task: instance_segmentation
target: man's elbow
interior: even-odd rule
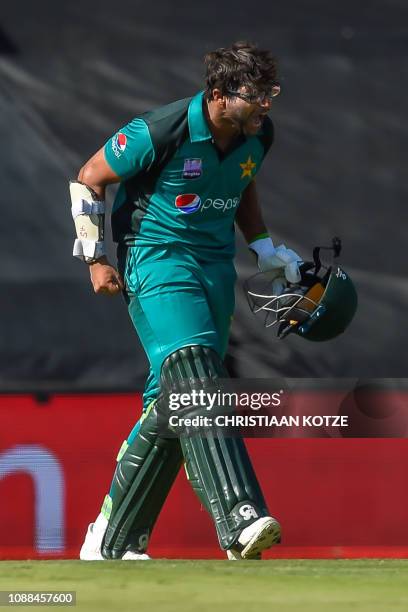
[[[97,182],[97,175],[93,166],[92,162],[88,162],[83,166],[82,166],[78,174],[77,180],[87,185],[92,188],[96,186],[99,186]]]
[[[103,189],[110,183],[115,183],[120,181],[120,177],[113,172],[104,159],[103,149],[101,149],[83,165],[79,172],[77,180],[87,185],[96,191]]]

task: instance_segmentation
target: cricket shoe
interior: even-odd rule
[[[272,517],[268,516],[259,519],[243,530],[240,535],[236,546],[226,552],[229,560],[240,560],[244,559],[248,560],[253,559],[259,560],[263,551],[280,542],[281,534],[281,527],[277,520]]]
[[[234,548],[233,548],[226,551],[227,553],[228,560],[236,561],[243,560],[243,558],[238,550]],[[262,556],[261,553],[258,553],[253,556],[250,557],[246,557],[246,560],[262,560]]]
[[[80,551],[80,559],[88,561],[105,560],[101,552],[101,546],[108,522],[106,518],[100,513],[95,522],[89,525],[85,539]],[[127,551],[122,557],[121,560],[148,560],[151,558],[145,553],[140,553],[131,551]]]

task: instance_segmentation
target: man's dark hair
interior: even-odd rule
[[[206,67],[206,88],[205,95],[206,99],[212,99],[212,91],[216,88],[220,89],[223,95],[227,95],[228,90],[235,91],[245,85],[249,91],[266,91],[272,87],[277,77],[277,64],[276,60],[269,51],[261,49],[254,44],[244,41],[237,41],[229,48],[220,48],[207,54],[204,59]]]

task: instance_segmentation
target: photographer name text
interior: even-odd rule
[[[169,417],[169,425],[172,427],[235,427],[333,427],[344,428],[349,426],[348,416],[344,415],[304,415],[300,416],[240,415],[219,415],[214,417],[199,415],[192,417],[185,417],[174,414]]]

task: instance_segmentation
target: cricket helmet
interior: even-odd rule
[[[358,300],[354,285],[348,274],[335,261],[341,250],[341,240],[334,237],[332,247],[315,247],[313,251],[313,261],[302,263],[299,267],[301,278],[297,284],[289,284],[277,294],[272,291],[273,283],[266,272],[259,273],[247,280],[244,285],[251,310],[254,314],[263,315],[265,327],[276,327],[277,336],[281,339],[292,333],[312,341],[322,341],[332,339],[344,332],[352,320],[356,311]],[[333,265],[326,267],[320,262],[320,253],[322,249],[334,250]]]

